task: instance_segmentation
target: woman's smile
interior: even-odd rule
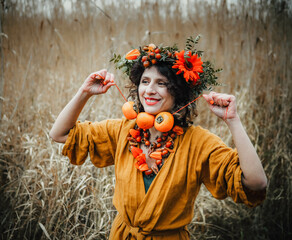
[[[145,112],[155,115],[161,112],[166,111],[171,111],[174,105],[174,98],[169,92],[167,87],[168,83],[168,79],[158,71],[156,67],[146,68],[141,78],[138,90],[139,96],[140,101],[143,106]]]
[[[146,96],[145,101],[145,103],[150,106],[154,105],[158,103],[159,103],[160,99],[152,98],[147,98]]]

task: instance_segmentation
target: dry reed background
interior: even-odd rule
[[[105,67],[116,74],[116,81],[121,88],[128,81],[108,63],[114,52],[123,53],[132,47],[151,42],[169,44],[176,42],[183,49],[186,37],[202,33],[200,47],[206,51],[204,57],[215,61],[216,66],[225,69],[220,75],[220,80],[225,85],[215,90],[236,94],[241,118],[260,156],[269,179],[267,198],[262,205],[254,209],[235,204],[229,199],[222,201],[215,200],[203,187],[196,202],[193,221],[189,226],[192,239],[287,239],[292,236],[291,229],[291,182],[291,56],[292,28],[291,13],[286,1],[244,1],[227,9],[226,1],[217,1],[212,6],[203,1],[187,1],[188,8],[183,10],[179,1],[139,1],[141,7],[135,8],[132,1],[118,1],[114,4],[90,1],[72,1],[72,15],[66,15],[61,1],[40,1],[40,5],[28,0],[23,2],[2,1],[1,12],[1,47],[2,51],[1,74],[1,86],[0,161],[1,185],[0,189],[1,239],[106,239],[116,212],[112,204],[114,188],[114,168],[96,169],[87,161],[83,167],[73,167],[61,153],[62,145],[51,142],[48,133],[57,115],[74,94],[89,73]],[[116,89],[112,87],[107,94],[90,100],[79,119],[92,121],[120,117],[123,100]],[[206,110],[206,105],[202,100],[199,104],[199,115],[196,124],[200,124],[221,136],[227,143],[233,144],[226,127]],[[35,13],[35,6],[47,5],[46,11],[50,16]]]

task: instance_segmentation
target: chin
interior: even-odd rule
[[[144,111],[150,114],[155,115],[156,115],[162,111],[159,111],[151,109],[146,109],[148,108],[145,109],[144,107]]]
[[[155,115],[156,115],[162,112],[170,112],[167,110],[159,108],[158,110],[158,108],[154,108],[147,106],[145,108],[144,106],[144,111],[150,114]]]

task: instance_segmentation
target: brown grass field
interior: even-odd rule
[[[130,0],[118,1],[114,4],[103,1],[72,1],[72,13],[67,15],[61,1],[25,1],[1,1],[1,55],[0,120],[0,217],[1,239],[107,239],[116,211],[112,204],[115,180],[113,167],[96,169],[89,160],[81,167],[70,165],[68,159],[61,155],[62,145],[54,142],[49,138],[48,133],[59,112],[73,96],[89,73],[104,68],[115,73],[117,83],[125,94],[127,81],[109,62],[114,53],[124,54],[133,47],[151,43],[170,45],[176,42],[180,48],[184,48],[185,38],[202,34],[199,48],[205,51],[203,58],[212,60],[217,68],[224,68],[218,79],[224,84],[214,90],[233,94],[237,97],[238,109],[242,121],[261,159],[269,180],[266,201],[254,210],[235,203],[230,199],[220,201],[215,199],[202,187],[194,209],[194,216],[189,228],[192,239],[292,239],[292,217],[291,106],[292,27],[291,4],[283,0],[261,1],[245,1],[228,7],[225,1],[216,1],[211,5],[204,1],[187,0],[187,8],[181,8],[181,1],[135,1],[140,4],[136,8]],[[80,120],[98,121],[108,118],[122,118],[121,108],[123,100],[116,88],[111,88],[106,95],[91,98],[80,116]],[[205,103],[199,100],[198,106],[199,114],[195,122],[217,134],[227,143],[232,146],[231,136],[226,126],[209,112]],[[42,14],[35,11],[36,6],[44,6]]]

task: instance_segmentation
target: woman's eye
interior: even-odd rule
[[[144,79],[143,80],[142,78],[141,83],[147,84],[148,82],[148,80]]]
[[[158,84],[163,86],[167,85],[167,83],[162,81],[163,82],[159,82]]]

